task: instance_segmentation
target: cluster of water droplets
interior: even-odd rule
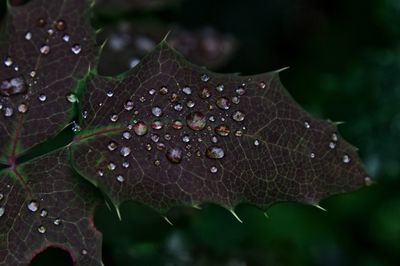
[[[5,118],[9,118],[17,113],[25,113],[29,110],[28,93],[32,86],[38,83],[39,77],[36,69],[25,69],[22,71],[14,58],[10,55],[6,55],[3,61],[3,67],[13,70],[15,73],[13,77],[0,81],[0,106],[0,110]],[[67,23],[62,19],[54,21],[48,21],[43,18],[39,18],[33,26],[32,30],[27,30],[23,36],[24,41],[32,42],[36,47],[37,43],[41,43],[37,48],[40,56],[44,57],[51,53],[53,41],[61,40],[61,43],[66,43],[69,47],[70,52],[74,55],[78,55],[81,53],[82,49],[79,43],[72,42],[72,38],[67,32]],[[6,99],[15,95],[23,95],[22,100],[16,106]],[[48,99],[46,94],[41,93],[36,96],[38,103],[45,103]],[[71,99],[67,94],[66,99],[72,103]],[[43,35],[40,31],[44,31],[45,37]],[[59,46],[57,43],[54,47]]]

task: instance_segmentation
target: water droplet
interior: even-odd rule
[[[67,101],[71,103],[75,103],[79,101],[78,100],[77,96],[73,93],[69,93],[66,97]]]
[[[6,67],[10,67],[13,63],[13,61],[11,57],[8,57],[4,60],[4,64]]]
[[[5,107],[3,113],[4,111],[4,116],[6,117],[10,117],[14,114],[14,110],[12,108],[8,107]]]
[[[21,103],[18,107],[18,111],[21,113],[26,113],[28,110],[28,105],[24,103]]]
[[[216,103],[219,108],[223,110],[228,110],[230,106],[229,105],[229,101],[228,99],[224,97],[220,97],[217,101]]]
[[[113,151],[117,149],[118,146],[116,142],[112,141],[110,141],[107,146],[107,147],[109,151]]]
[[[47,55],[50,51],[50,46],[48,45],[45,45],[41,46],[40,50],[41,54]]]
[[[0,195],[0,202],[4,197],[4,196],[1,192]]]
[[[205,73],[200,76],[200,77],[203,82],[208,82],[210,79],[210,77]]]
[[[59,31],[64,31],[66,28],[66,22],[63,20],[58,20],[55,25],[55,28]]]
[[[42,95],[39,95],[38,99],[40,100],[38,101],[45,102],[47,100],[47,96],[45,94],[41,94]]]
[[[162,129],[163,127],[163,123],[161,121],[157,120],[155,122],[154,120],[151,126],[153,129],[158,130]]]
[[[131,138],[131,133],[127,131],[124,131],[122,135],[124,139],[128,139],[127,140]]]
[[[46,228],[42,225],[38,227],[38,232],[42,234],[44,234],[46,232]]]
[[[156,145],[157,149],[161,151],[165,149],[165,144],[163,143],[157,143]]]
[[[210,168],[210,172],[213,173],[217,173],[218,172],[218,168],[215,166],[211,166]]]
[[[211,136],[211,142],[213,143],[217,143],[218,142],[218,138],[215,136]]]
[[[100,170],[99,171],[98,169],[97,174],[102,177],[103,175],[104,177],[104,172]]]
[[[195,105],[194,101],[190,100],[188,100],[186,104],[188,108],[193,108]]]
[[[116,164],[112,163],[114,162],[109,162],[107,166],[107,167],[110,171],[114,171],[116,168]]]
[[[152,148],[151,144],[146,144],[146,149],[147,151],[151,151],[152,149]]]
[[[107,97],[111,98],[111,96],[112,98],[114,94],[113,91],[109,90],[111,91],[109,91],[106,93]]]
[[[311,153],[310,155],[310,159],[311,157],[312,159],[315,158],[315,153]]]
[[[237,96],[233,97],[232,98],[232,103],[237,104],[241,103],[240,102],[240,101],[239,97],[235,97]]]
[[[168,92],[168,88],[166,86],[162,86],[159,91],[161,95],[166,95]]]
[[[369,177],[368,176],[364,178],[364,181],[366,186],[370,186],[374,184],[373,180]]]
[[[174,122],[173,120],[172,127],[174,129],[175,129],[179,130],[183,128],[183,123],[179,120],[175,120]]]
[[[118,115],[114,113],[114,115],[113,113],[110,117],[111,122],[117,122],[119,117],[118,116]]]
[[[234,120],[238,122],[239,122],[243,121],[245,117],[244,113],[240,111],[235,111],[237,112],[233,113],[232,118]]]
[[[221,159],[223,158],[225,154],[223,149],[219,147],[215,146],[210,146],[212,147],[207,148],[206,153],[207,157],[211,159]]]
[[[178,103],[175,105],[174,106],[174,110],[178,111],[179,113],[183,108],[182,104]]]
[[[306,121],[305,120],[304,125],[308,130],[310,128],[310,124]]]
[[[117,181],[121,183],[122,183],[126,180],[125,179],[122,175],[118,175],[116,178]]]
[[[46,24],[46,20],[42,18],[39,18],[37,22],[37,26],[40,27],[44,27]]]
[[[158,142],[160,138],[159,135],[155,134],[152,134],[151,136],[151,140],[156,143]]]
[[[337,134],[333,133],[331,137],[333,141],[336,141],[334,142],[338,141],[338,137]]]
[[[205,99],[209,98],[211,95],[211,93],[209,89],[205,87],[204,88],[200,90],[199,95],[200,98]]]
[[[155,166],[159,166],[160,165],[160,161],[159,160],[155,160],[154,163]]]
[[[133,129],[136,135],[141,136],[146,135],[148,131],[148,127],[144,122],[140,121],[138,122],[134,125]]]
[[[256,139],[255,141],[254,139],[254,144],[255,146],[259,146],[260,145],[260,141]]]
[[[33,78],[36,76],[36,71],[32,71],[28,74]]]
[[[27,204],[27,207],[30,211],[35,212],[37,211],[39,207],[39,203],[37,201],[33,200],[31,201]]]
[[[185,94],[190,95],[192,92],[191,88],[187,86],[186,86],[182,88],[182,90]]]
[[[67,34],[65,34],[65,36],[64,34],[62,38],[64,42],[68,43],[70,40],[70,36]]]
[[[14,69],[15,71],[19,71],[19,67],[17,66],[15,66]]]
[[[152,108],[152,114],[157,117],[160,117],[162,114],[162,109],[160,107],[156,106]]]
[[[245,94],[245,89],[242,87],[238,87],[240,88],[237,88],[235,92],[237,92],[235,93],[241,96]]]
[[[259,86],[261,89],[265,89],[266,87],[266,83],[265,82],[261,82],[260,81]]]
[[[351,159],[350,159],[349,155],[345,154],[343,157],[343,159],[342,159],[345,164],[346,162],[346,164],[350,162]]]
[[[31,32],[27,32],[25,35],[25,39],[27,40],[31,40],[32,36],[32,33]]]
[[[5,212],[5,208],[4,207],[0,207],[0,217],[2,217],[3,216]]]
[[[129,100],[127,100],[124,105],[124,109],[128,111],[130,111],[134,108],[134,104],[133,101]]]
[[[243,135],[243,131],[239,130],[236,130],[235,132],[235,136],[238,137],[244,136]]]
[[[129,156],[130,152],[131,154],[131,149],[128,147],[125,146],[121,148],[120,153],[123,157],[125,157]]]
[[[61,224],[61,219],[60,218],[56,218],[53,222],[53,224],[57,226]]]
[[[182,161],[183,153],[181,149],[177,148],[172,148],[167,151],[166,156],[169,161],[173,163],[180,163]]]
[[[209,119],[209,121],[214,122],[216,121],[215,116],[210,116]]]
[[[164,139],[168,141],[170,141],[172,137],[171,136],[171,135],[167,133],[167,134],[164,135]]]
[[[219,84],[216,88],[217,91],[219,92],[223,92],[224,90],[224,85],[223,84]]]
[[[0,95],[3,96],[10,96],[18,94],[26,93],[27,92],[27,88],[25,83],[22,77],[16,77],[11,79],[5,80],[2,81],[0,87]]]
[[[82,114],[82,116],[85,120],[88,116],[88,111],[83,111]]]
[[[40,212],[40,216],[42,217],[46,217],[48,213],[49,212],[45,209],[42,209]]]
[[[122,163],[122,167],[125,168],[129,168],[130,164],[129,162],[125,161]]]
[[[336,145],[334,142],[330,142],[329,145],[329,146],[331,149],[335,149]]]
[[[193,112],[187,116],[187,123],[188,127],[192,129],[192,130],[199,131],[205,128],[206,126],[206,117],[200,112]]]
[[[184,135],[182,138],[182,141],[186,143],[190,142],[190,137],[188,135]]]
[[[75,54],[78,55],[81,51],[82,50],[80,45],[78,44],[76,44],[71,47],[71,51]]]
[[[71,122],[73,123],[72,130],[72,131],[76,133],[81,131],[81,128],[79,124],[75,121]]]
[[[220,125],[216,127],[215,130],[216,133],[221,136],[228,136],[230,132],[230,130],[228,126],[226,125]]]

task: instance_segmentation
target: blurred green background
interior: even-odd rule
[[[175,226],[170,226],[157,212],[137,203],[127,202],[121,209],[122,221],[104,206],[97,211],[95,222],[104,237],[103,258],[106,266],[155,265],[175,266],[192,265],[260,266],[311,265],[400,265],[400,26],[400,0],[339,0],[331,1],[309,0],[251,0],[245,1],[221,0],[151,1],[147,2],[169,2],[165,5],[139,6],[131,3],[144,1],[103,0],[95,12],[93,23],[96,27],[107,27],[114,25],[130,25],[140,29],[129,29],[130,34],[141,34],[155,41],[176,25],[190,33],[204,27],[213,32],[228,33],[229,55],[210,67],[219,72],[240,72],[244,74],[253,74],[290,66],[281,76],[287,89],[302,106],[317,117],[345,122],[340,128],[341,134],[359,149],[360,155],[377,184],[353,193],[331,197],[321,202],[327,213],[312,207],[294,203],[277,204],[267,211],[269,218],[264,217],[263,212],[251,206],[241,205],[236,211],[244,222],[240,224],[229,212],[215,205],[207,204],[200,210],[177,208],[170,211],[168,218]],[[61,258],[65,256],[65,265],[70,265],[68,255],[58,250],[51,250],[47,254],[38,256],[32,265],[64,265]],[[115,36],[108,36],[106,30],[104,39],[116,38],[117,52],[124,54],[129,46],[119,43],[114,31],[110,30]],[[57,264],[50,261],[52,256],[57,256]],[[125,34],[122,41],[131,38]]]

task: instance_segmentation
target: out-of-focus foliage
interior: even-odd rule
[[[307,0],[257,0],[249,2],[237,1],[187,0],[176,6],[154,12],[143,12],[115,9],[110,13],[99,12],[94,23],[99,26],[115,24],[139,18],[164,23],[165,27],[173,23],[190,30],[207,26],[219,32],[228,33],[238,40],[240,45],[229,64],[219,67],[217,71],[228,72],[240,70],[246,74],[262,72],[288,66],[292,67],[282,74],[284,84],[298,102],[309,111],[323,118],[329,118],[346,122],[340,128],[343,136],[360,148],[360,153],[372,175],[378,181],[377,185],[350,194],[333,197],[321,203],[329,212],[298,204],[277,204],[268,211],[268,219],[258,210],[249,206],[240,206],[238,213],[245,223],[240,224],[229,212],[213,205],[204,205],[202,210],[181,208],[172,210],[167,216],[174,226],[170,226],[158,213],[146,207],[132,203],[125,204],[121,210],[122,221],[118,220],[117,215],[105,208],[98,211],[95,223],[104,235],[104,257],[105,265],[334,265],[399,265],[400,234],[400,140],[400,26],[400,5],[398,0],[347,0],[329,1]],[[52,257],[38,258],[33,265],[51,265],[44,262]]]

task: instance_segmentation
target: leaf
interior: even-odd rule
[[[99,265],[101,261],[101,236],[94,226],[93,222],[94,208],[99,204],[100,199],[91,185],[75,174],[68,163],[68,151],[64,149],[33,160],[14,169],[0,171],[0,265],[28,265],[35,255],[49,247],[58,247],[69,252],[75,264],[73,265]]]
[[[89,82],[81,104],[84,115],[81,134],[77,136],[72,147],[74,166],[76,170],[106,193],[117,206],[126,200],[137,200],[160,210],[166,210],[172,206],[185,204],[195,206],[204,202],[215,202],[231,210],[240,202],[248,202],[263,208],[280,201],[296,201],[317,205],[322,198],[337,193],[352,191],[364,185],[367,176],[362,167],[354,148],[341,138],[334,123],[313,118],[296,104],[283,87],[279,79],[279,71],[254,76],[242,77],[232,74],[220,75],[188,63],[164,42],[122,80],[95,76]]]
[[[66,100],[66,95],[72,92],[77,92],[79,79],[86,75],[90,66],[95,61],[94,35],[89,23],[88,6],[88,1],[74,0],[54,0],[50,1],[42,0],[33,0],[22,6],[9,6],[7,21],[3,31],[4,37],[0,44],[0,56],[1,60],[0,73],[0,156],[2,163],[12,164],[19,155],[36,144],[43,142],[56,134],[67,125],[73,114],[72,104]]]

